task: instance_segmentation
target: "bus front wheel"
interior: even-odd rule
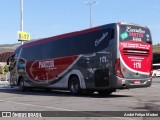
[[[24,87],[24,81],[22,77],[19,81],[19,88],[21,91],[25,91],[26,89],[25,85]]]
[[[75,76],[71,77],[71,79],[69,81],[69,89],[72,95],[77,95],[81,94],[82,91],[81,91],[79,79],[77,76]]]

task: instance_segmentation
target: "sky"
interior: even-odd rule
[[[75,31],[86,29],[90,28],[89,6],[84,4],[84,2],[89,1],[94,1],[92,0],[24,0],[24,31],[28,32],[32,39],[36,39],[54,36]],[[92,5],[92,26],[94,27],[110,23],[121,22],[133,23],[148,26],[151,31],[152,35],[153,44],[160,44],[160,0],[96,0],[96,4]],[[7,44],[18,43],[17,36],[17,32],[20,31],[20,0],[0,0],[0,44]]]

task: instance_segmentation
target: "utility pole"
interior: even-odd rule
[[[20,8],[21,20],[20,19],[21,22],[20,27],[20,31],[22,31],[22,33],[24,28],[23,27],[24,22],[23,24],[23,0],[20,0]],[[23,44],[23,41],[21,41],[21,44]]]
[[[96,3],[96,1],[90,2],[92,1],[85,2],[86,5],[89,5],[90,11],[90,28],[92,28],[92,5]]]

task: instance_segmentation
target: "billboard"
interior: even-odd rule
[[[18,41],[29,41],[30,39],[30,34],[26,32],[20,31],[18,31]]]

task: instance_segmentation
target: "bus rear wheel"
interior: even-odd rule
[[[77,95],[81,94],[82,91],[81,91],[79,79],[77,76],[75,76],[71,77],[71,79],[69,81],[69,89],[72,95]]]
[[[99,93],[98,94],[102,96],[108,96],[112,94],[112,92],[115,92],[112,90],[101,90],[97,92]]]

